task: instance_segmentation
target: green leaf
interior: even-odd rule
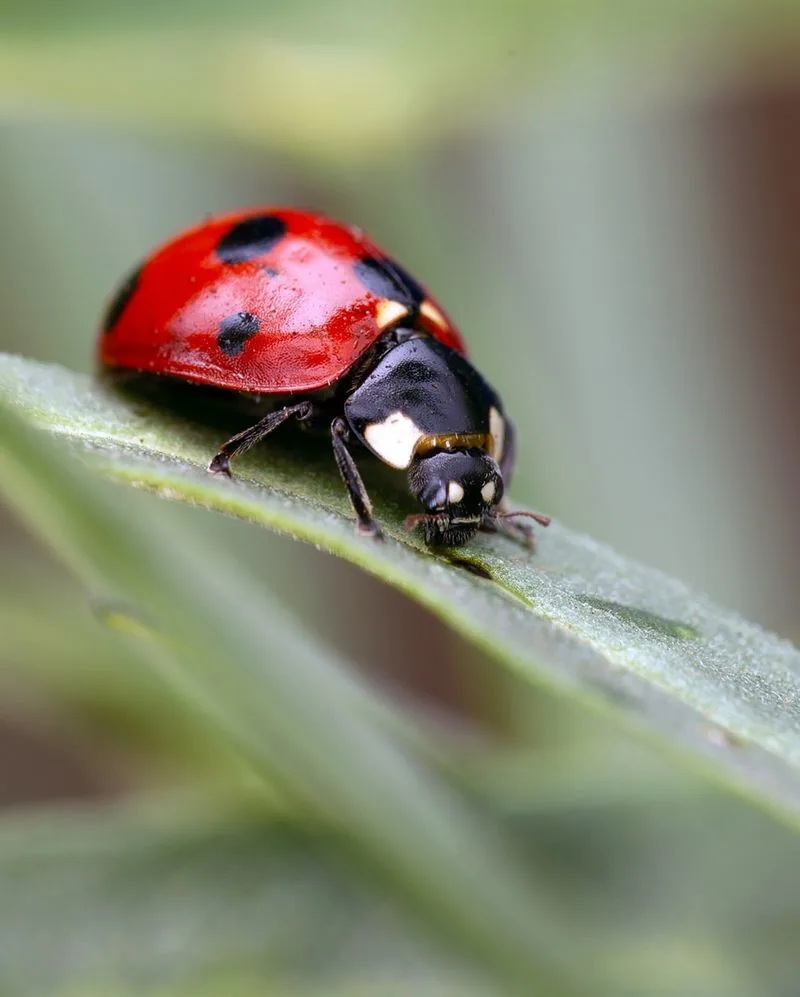
[[[539,551],[532,555],[504,538],[483,536],[454,556],[429,552],[401,525],[409,506],[402,492],[389,487],[382,471],[365,464],[365,476],[390,539],[380,545],[355,535],[350,511],[326,445],[284,446],[279,435],[240,462],[234,482],[211,477],[203,470],[225,432],[121,396],[93,378],[7,356],[0,364],[0,395],[23,415],[70,445],[86,464],[112,478],[168,497],[237,516],[315,544],[360,566],[415,598],[522,678],[568,693],[667,745],[712,778],[721,779],[796,821],[800,815],[800,654],[794,646],[717,607],[681,583],[621,557],[606,548],[557,524],[539,534]]]
[[[573,993],[574,943],[568,947],[552,901],[535,887],[535,869],[521,867],[504,837],[478,818],[474,810],[376,729],[374,698],[303,631],[271,605],[253,577],[230,561],[224,552],[184,535],[166,508],[112,488],[61,454],[55,445],[25,425],[7,403],[0,406],[0,488],[19,513],[91,590],[107,623],[142,639],[143,649],[176,694],[271,778],[278,778],[309,812],[344,834],[430,918],[517,992]],[[115,441],[111,414],[88,380],[67,379],[74,405],[95,420],[96,436],[120,458],[130,444],[140,454],[150,418],[144,410],[127,409],[134,434]],[[67,429],[62,401],[52,382],[40,397],[54,424]],[[6,370],[26,368],[12,360]]]
[[[329,835],[288,824],[233,820],[195,806],[177,810],[162,803],[145,808],[89,808],[75,812],[53,810],[5,818],[0,824],[0,993],[16,995],[69,994],[147,993],[184,993],[235,994],[392,993],[423,993],[446,982],[459,994],[473,993],[474,966],[442,956],[397,903],[374,888],[367,877],[354,875],[346,853]],[[402,975],[407,989],[394,989]]]
[[[397,902],[369,877],[355,871],[343,843],[323,829],[275,815],[227,814],[199,799],[162,797],[119,806],[88,805],[71,810],[52,807],[4,815],[0,821],[0,992],[11,997],[111,997],[146,993],[152,997],[297,997],[406,997],[410,992],[421,997],[499,997],[498,991],[465,960],[443,954]],[[632,847],[633,866],[611,859],[624,878],[611,913],[590,899],[581,906],[594,914],[587,994],[664,997],[690,993],[699,997],[774,997],[792,992],[797,965],[792,899],[796,896],[796,837],[757,813],[718,799],[718,806],[699,805],[688,829],[673,806],[658,811],[652,827],[637,826],[636,838],[657,831],[667,866],[657,871]],[[574,841],[578,866],[582,840],[598,846],[597,827],[582,820],[575,825],[543,824],[554,857],[558,852],[557,835]],[[770,851],[767,868],[755,862],[736,876],[728,876],[732,859],[754,840]],[[665,913],[666,875],[679,883],[678,894]],[[657,888],[630,895],[631,876]],[[598,876],[612,854],[600,847]],[[617,829],[621,840],[631,845],[631,826]],[[626,897],[634,905],[620,924],[618,918]],[[567,894],[575,887],[568,874],[558,879]],[[582,918],[578,897],[573,898],[576,922]]]

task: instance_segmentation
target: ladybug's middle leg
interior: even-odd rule
[[[347,424],[342,417],[336,417],[331,424],[332,442],[335,460],[348,492],[350,500],[358,519],[358,530],[377,539],[382,539],[383,534],[373,517],[370,499],[355,463],[346,445],[349,435]]]
[[[254,425],[234,436],[224,443],[209,465],[208,471],[230,476],[230,460],[244,453],[290,418],[295,417],[301,421],[309,419],[315,408],[308,400],[293,405],[289,405],[271,412]]]

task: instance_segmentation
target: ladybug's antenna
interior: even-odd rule
[[[499,512],[491,515],[491,519],[529,518],[534,520],[542,526],[545,527],[549,526],[551,522],[551,517],[533,512],[525,511],[513,511],[511,512]]]

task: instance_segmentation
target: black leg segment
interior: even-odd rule
[[[335,460],[348,492],[353,507],[358,519],[358,531],[380,540],[383,535],[373,517],[370,499],[355,463],[346,445],[349,435],[347,424],[342,417],[336,417],[331,424],[332,442]]]
[[[242,454],[271,433],[289,418],[294,417],[302,421],[310,418],[313,412],[313,405],[308,400],[272,411],[254,425],[234,436],[222,446],[209,465],[208,471],[230,476],[230,460]]]

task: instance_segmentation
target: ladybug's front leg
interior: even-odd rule
[[[530,524],[523,522],[511,522],[503,518],[507,513],[501,511],[500,516],[487,516],[480,527],[483,532],[499,533],[516,542],[521,543],[532,550],[535,550],[535,537],[533,528]]]
[[[230,476],[230,460],[245,452],[272,432],[288,419],[294,416],[301,421],[309,419],[315,410],[311,402],[305,401],[275,410],[267,415],[256,424],[231,438],[222,446],[209,465],[208,471]]]
[[[332,442],[335,460],[348,492],[351,503],[358,518],[358,531],[378,539],[384,538],[382,532],[373,517],[370,499],[355,463],[346,445],[349,435],[347,424],[342,417],[336,417],[331,424]]]
[[[524,511],[507,511],[505,505],[501,504],[498,508],[486,515],[480,528],[482,531],[500,533],[517,542],[521,542],[532,550],[535,550],[535,536],[533,528],[529,523],[519,521],[525,519],[533,520],[545,527],[550,525],[550,516]]]

